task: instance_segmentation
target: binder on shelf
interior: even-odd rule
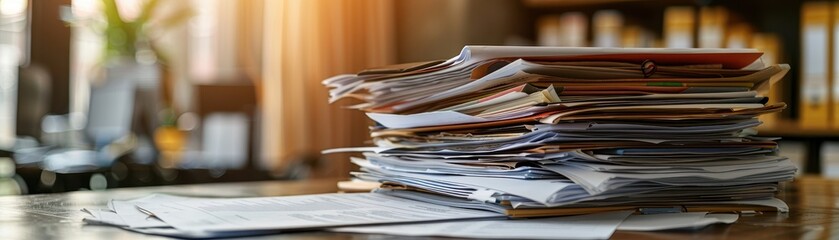
[[[641,48],[654,47],[654,39],[653,35],[649,30],[637,25],[629,25],[624,27],[622,31],[621,42],[621,47],[630,47]]]
[[[555,46],[578,47],[587,46],[586,40],[588,25],[587,18],[583,13],[577,12],[570,12],[559,15],[551,15],[540,18],[537,22],[538,45],[543,46]]]
[[[700,16],[698,34],[698,46],[704,48],[722,48],[725,41],[726,31],[728,20],[728,13],[727,9],[721,6],[711,7],[706,6],[700,9]]]
[[[664,32],[665,46],[669,48],[690,48],[694,47],[694,37],[695,15],[694,7],[684,6],[675,6],[666,8],[664,14]]]
[[[821,162],[821,176],[834,178],[839,176],[839,142],[826,142],[822,144],[821,152],[817,153],[820,157],[819,158]]]
[[[801,14],[801,74],[799,86],[800,95],[799,108],[799,126],[805,129],[824,129],[830,127],[830,101],[829,94],[830,64],[831,58],[829,57],[831,46],[830,42],[831,34],[829,34],[831,27],[830,17],[831,13],[831,4],[827,2],[807,2],[802,5]]]
[[[747,23],[738,23],[731,26],[726,35],[725,46],[727,48],[754,48],[751,46],[752,31],[752,27]]]
[[[560,27],[560,16],[556,15],[550,15],[541,17],[537,21],[537,44],[541,46],[560,46],[560,40],[561,36]]]
[[[834,4],[832,10],[830,31],[831,33],[831,49],[830,47],[831,61],[830,69],[828,72],[832,75],[829,75],[831,80],[829,81],[830,87],[830,94],[829,92],[831,107],[830,111],[831,117],[831,127],[835,128],[839,128],[839,51],[839,29],[835,29],[839,24],[839,5]]]
[[[592,23],[593,21],[594,45],[596,47],[620,47],[621,41],[621,30],[623,27],[623,17],[620,12],[613,10],[601,10],[594,13]]]
[[[560,31],[561,35],[560,42],[561,46],[577,47],[588,46],[586,37],[588,34],[588,19],[582,12],[569,12],[569,13],[565,13],[560,16]]]

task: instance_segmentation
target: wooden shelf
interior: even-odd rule
[[[790,120],[780,120],[771,125],[761,125],[758,129],[758,136],[797,138],[834,138],[839,139],[839,128],[829,129],[817,129],[805,128],[798,122]]]

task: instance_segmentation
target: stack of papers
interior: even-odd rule
[[[708,214],[704,212],[655,214],[651,215],[631,215],[633,211],[619,211],[564,217],[510,220],[500,214],[490,212],[446,207],[373,193],[327,194],[281,197],[241,198],[197,198],[157,194],[133,200],[111,200],[107,209],[82,209],[91,215],[84,220],[89,224],[113,226],[140,233],[185,238],[212,238],[260,235],[309,230],[417,236],[436,236],[513,239],[607,239],[617,230],[648,231],[679,229],[696,229],[718,223],[732,223],[738,219],[738,214]]]
[[[646,49],[468,46],[459,55],[449,60],[385,67],[327,79],[323,83],[330,88],[331,101],[354,97],[362,102],[350,107],[365,111],[377,124],[370,132],[376,147],[333,149],[324,152],[362,152],[364,157],[351,159],[362,171],[351,173],[360,180],[384,183],[378,193],[449,206],[497,211],[513,217],[554,216],[627,209],[668,207],[686,211],[788,211],[786,204],[774,197],[779,182],[792,180],[796,167],[786,158],[779,155],[775,139],[755,136],[759,115],[780,111],[786,107],[783,103],[770,105],[762,94],[789,70],[788,64],[765,66],[760,59],[762,53],[751,49]]]

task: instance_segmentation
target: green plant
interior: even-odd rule
[[[194,14],[189,8],[182,8],[177,10],[166,16],[156,16],[160,4],[160,0],[148,0],[142,3],[141,10],[137,18],[130,20],[124,18],[120,13],[118,3],[114,0],[102,0],[103,11],[105,16],[105,24],[102,32],[105,38],[104,61],[119,58],[137,59],[138,52],[145,50],[152,51],[157,59],[165,59],[163,54],[155,47],[152,40],[149,36],[149,32],[153,30],[161,30],[178,25],[187,20]],[[150,21],[156,17],[158,21]]]
[[[165,125],[174,125],[174,119],[176,111],[172,103],[172,93],[173,79],[169,72],[166,55],[154,43],[155,37],[160,36],[163,31],[189,20],[195,14],[187,4],[182,4],[181,0],[169,0],[165,2],[158,0],[143,0],[139,1],[139,13],[132,19],[128,19],[120,13],[120,7],[117,0],[98,0],[101,8],[95,10],[83,8],[78,15],[69,8],[62,8],[62,18],[66,23],[80,28],[84,28],[102,37],[103,50],[99,60],[92,68],[95,72],[103,73],[101,69],[115,62],[127,59],[141,63],[160,63],[162,74],[160,81],[160,90],[162,94],[162,103],[168,110],[168,115],[161,119]],[[166,7],[179,7],[170,11],[161,11]]]

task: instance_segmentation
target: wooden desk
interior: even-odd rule
[[[56,238],[81,239],[162,239],[158,237],[139,234],[111,227],[85,225],[79,220],[86,215],[78,210],[82,208],[105,208],[106,202],[112,198],[127,199],[139,197],[152,193],[168,193],[201,196],[214,196],[247,197],[323,193],[336,192],[336,180],[319,180],[315,181],[295,182],[274,181],[266,182],[211,184],[118,189],[95,192],[73,192],[67,193],[0,197],[0,239],[47,239]],[[839,238],[839,180],[829,180],[816,177],[805,177],[786,185],[779,196],[791,205],[791,212],[786,214],[768,213],[741,216],[738,222],[730,225],[714,225],[698,231],[688,232],[616,232],[613,239],[834,239]],[[303,232],[257,237],[264,239],[282,238],[289,239],[311,239],[315,238],[342,239],[381,239],[380,235],[349,234],[322,232]]]

